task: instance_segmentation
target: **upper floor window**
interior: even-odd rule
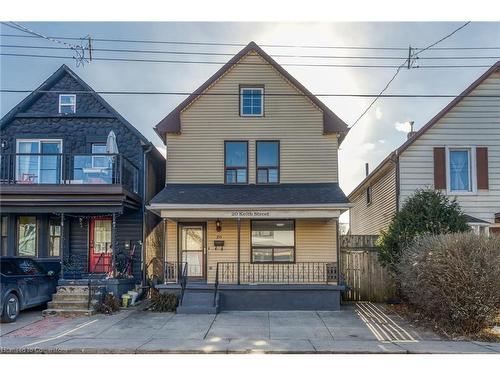
[[[59,113],[64,114],[72,114],[76,113],[76,95],[72,94],[60,94],[59,97]]]
[[[257,157],[256,161],[257,167],[257,183],[279,183],[279,151],[280,147],[279,141],[256,141]]]
[[[240,115],[254,117],[263,116],[264,107],[263,99],[264,87],[240,87]]]
[[[61,164],[62,140],[38,139],[23,139],[17,141],[16,176],[16,182],[24,184],[56,184],[60,182],[61,176]]]
[[[450,192],[470,192],[473,190],[472,183],[472,169],[471,152],[470,148],[450,148],[448,155],[448,167]]]
[[[225,184],[244,184],[248,183],[248,142],[244,141],[225,141]]]

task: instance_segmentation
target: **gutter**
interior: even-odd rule
[[[146,248],[146,221],[147,209],[146,202],[147,186],[148,176],[147,159],[147,155],[153,150],[154,146],[151,142],[148,147],[143,153],[143,195],[142,206],[143,214],[142,212],[143,217],[142,224],[142,238],[141,261],[141,267],[143,287],[146,283],[146,279],[145,281],[146,276],[145,263],[146,256],[145,252]]]

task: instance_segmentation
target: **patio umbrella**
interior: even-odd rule
[[[111,130],[108,135],[106,143],[106,152],[110,154],[118,154],[118,148],[116,140],[116,136],[113,130]]]

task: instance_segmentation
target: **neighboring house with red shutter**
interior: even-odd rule
[[[432,188],[440,190],[450,198],[456,198],[462,209],[468,217],[469,223],[476,233],[500,233],[500,97],[500,61],[495,64],[418,131],[408,134],[408,140],[384,159],[351,193],[348,197],[353,205],[350,211],[350,233],[354,235],[376,235],[387,228],[393,216],[403,205],[406,199],[420,188]]]

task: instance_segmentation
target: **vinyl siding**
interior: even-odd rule
[[[168,134],[166,138],[167,150],[167,183],[224,183],[224,140],[249,140],[249,183],[255,183],[255,140],[280,140],[280,166],[281,182],[338,182],[337,157],[338,142],[335,134],[323,135],[323,113],[308,98],[301,96],[264,96],[264,117],[239,117],[239,95],[205,95],[192,102],[181,114],[181,134]],[[245,65],[237,64],[206,91],[210,94],[223,93],[239,94],[239,85],[264,84],[266,94],[281,93],[296,95],[300,93],[271,66],[253,52],[239,61],[258,65]]]
[[[391,163],[389,168],[381,170],[380,175],[374,182],[370,184],[372,191],[372,201],[370,205],[367,205],[366,194],[366,188],[360,189],[359,193],[350,199],[354,205],[350,210],[350,230],[352,235],[378,235],[381,230],[386,230],[396,210],[396,169],[395,165]]]
[[[296,228],[296,262],[336,262],[337,256],[337,226],[335,220],[301,219],[295,222]],[[236,220],[225,219],[221,221],[222,232],[216,232],[215,221],[207,221],[207,281],[212,284],[215,280],[216,268],[218,262],[237,262],[237,224]],[[241,262],[250,262],[251,250],[250,220],[242,220],[241,225],[240,240]],[[168,220],[168,238],[167,261],[177,261],[177,223]],[[219,235],[225,242],[223,250],[215,250],[213,243]]]
[[[468,96],[461,101],[433,126],[412,143],[400,156],[400,171],[401,205],[417,188],[434,187],[433,147],[460,146],[468,147],[475,146],[488,148],[489,166],[488,170],[489,180],[489,190],[478,190],[477,194],[467,195],[449,195],[450,199],[456,197],[463,210],[470,215],[494,223],[494,214],[500,211],[500,98],[478,98],[473,95],[500,95],[500,73],[496,72],[489,77]]]

